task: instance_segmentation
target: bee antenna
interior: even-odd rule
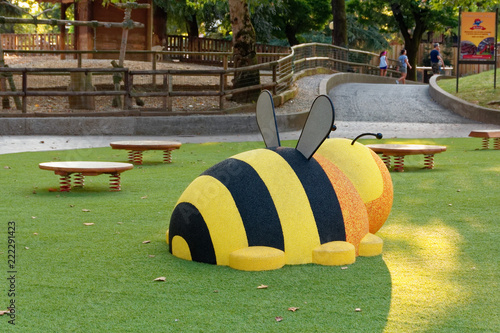
[[[374,136],[378,139],[382,139],[383,137],[382,133],[364,133],[359,135],[352,141],[351,145],[355,145],[353,144],[360,138],[364,136],[368,136],[369,135]]]

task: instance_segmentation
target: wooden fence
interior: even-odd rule
[[[169,35],[166,39],[166,44],[162,50],[176,52],[170,54],[169,60],[177,60],[185,62],[197,63],[218,66],[223,66],[222,57],[212,53],[219,52],[232,52],[232,41],[226,40],[207,38],[191,38],[187,36],[179,36]],[[2,34],[3,49],[18,50],[54,50],[62,50],[60,34]],[[259,58],[259,63],[265,63],[275,61],[279,59],[279,54],[285,54],[290,53],[290,47],[277,46],[261,44],[257,44],[256,49],[258,53],[262,54]],[[494,65],[468,64],[462,64],[460,67],[460,74],[465,75],[479,73],[483,71],[494,69]],[[452,67],[456,67],[456,47],[447,47],[443,44],[441,51],[446,60],[450,61]],[[432,48],[432,43],[426,44],[422,43],[417,56],[417,64],[422,65],[425,58]],[[405,45],[396,44],[392,44],[388,50],[388,58],[393,59],[397,59]],[[67,34],[65,50],[74,50],[74,34]],[[371,57],[369,62],[373,65],[378,65],[378,58]],[[500,54],[497,54],[497,67],[500,67]],[[207,53],[205,54],[195,55],[194,52]],[[229,67],[232,59],[229,56]],[[19,52],[18,55],[28,55]]]
[[[268,89],[275,95],[290,89],[296,74],[302,71],[320,67],[336,71],[354,71],[367,74],[379,74],[378,65],[371,64],[372,60],[378,54],[354,50],[350,50],[326,44],[311,43],[294,46],[288,54],[273,54],[278,60],[241,68],[194,70],[163,70],[133,71],[126,68],[121,69],[83,68],[0,68],[0,74],[8,79],[9,84],[13,82],[9,92],[5,83],[0,95],[3,99],[9,96],[23,100],[16,104],[17,113],[12,110],[0,116],[26,116],[41,115],[34,99],[43,96],[64,98],[52,103],[54,107],[65,105],[64,99],[71,96],[100,97],[108,97],[123,96],[125,101],[121,109],[112,109],[110,103],[107,112],[87,111],[91,116],[109,115],[111,110],[113,115],[156,115],[193,114],[193,112],[179,112],[172,102],[175,98],[183,99],[181,104],[185,104],[185,97],[199,98],[204,97],[216,98],[218,106],[209,112],[226,113],[228,109],[227,102],[237,94],[247,93]],[[84,91],[68,91],[69,74],[82,71],[86,75],[90,74],[96,82],[99,77],[100,83],[95,82],[93,87]],[[259,71],[260,82],[246,87],[235,89],[229,82],[237,73],[244,71]],[[33,75],[43,75],[48,82],[51,77],[56,77],[57,87],[32,87],[28,83]],[[184,53],[187,58],[217,55],[198,52],[163,51],[154,53],[170,57]],[[63,112],[54,112],[43,114],[43,116],[69,116],[82,115],[81,111],[70,110]],[[116,71],[122,74],[123,82],[119,90],[114,90],[113,75]],[[157,100],[155,103],[147,103],[143,106],[133,106],[132,100],[143,99]],[[210,78],[207,84],[200,83],[201,76]],[[232,53],[220,52],[218,56],[227,58]],[[57,54],[62,51],[34,51]],[[102,82],[100,76],[107,76],[107,80]],[[389,69],[389,75],[396,73],[393,69]],[[83,51],[64,51],[67,53]],[[258,56],[267,56],[267,54],[258,54]],[[151,52],[149,51],[132,51],[136,52]],[[16,51],[25,53],[30,51]],[[161,78],[157,83],[157,77]],[[209,113],[203,111],[197,113]]]
[[[178,60],[186,62],[200,63],[221,66],[221,58],[215,55],[207,54],[203,54],[195,56],[188,54],[194,52],[206,53],[225,52],[232,52],[232,41],[226,40],[207,38],[191,38],[187,36],[175,36],[171,35],[166,37],[166,44],[162,50],[176,52],[171,54],[171,60]],[[35,51],[42,50],[46,51],[67,50],[74,50],[74,34],[67,34],[65,48],[61,48],[61,38],[60,34],[49,33],[47,34],[1,34],[1,40],[4,50],[28,50]],[[272,54],[286,54],[290,53],[290,47],[277,46],[262,44],[256,44],[256,51],[259,53],[265,53],[269,55],[268,57],[260,56],[259,61],[263,63],[277,60],[279,57]],[[32,55],[34,54],[18,53],[20,55]]]
[[[40,50],[49,51],[62,50],[61,43],[61,34],[47,33],[45,34],[1,34],[1,41],[4,49],[21,50]],[[66,37],[65,49],[74,49],[74,34],[67,34]]]
[[[215,55],[210,55],[190,56],[189,52],[205,52],[209,53],[218,52],[227,52],[232,53],[233,47],[231,40],[226,40],[206,38],[192,38],[185,36],[167,36],[164,50],[167,51],[182,52],[172,57],[181,61],[200,63],[212,65],[221,65],[221,58]],[[262,44],[256,44],[256,52],[263,54],[259,59],[259,63],[264,63],[279,60],[279,54],[286,54],[290,53],[290,47],[277,46]]]

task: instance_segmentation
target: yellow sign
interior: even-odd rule
[[[496,12],[463,12],[461,20],[461,28],[460,59],[467,60],[493,60],[495,49]]]

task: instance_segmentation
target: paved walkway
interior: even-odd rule
[[[331,137],[340,137],[353,138],[362,133],[369,132],[381,132],[385,138],[428,138],[467,137],[471,130],[488,129],[500,129],[499,125],[492,125],[475,122],[459,116],[448,110],[443,108],[429,98],[427,85],[368,84],[348,83],[334,88],[329,94],[335,105],[337,131],[331,133]],[[110,142],[121,140],[175,140],[183,143],[261,141],[262,137],[258,134],[247,135],[201,136],[163,136],[159,137],[101,136],[0,136],[0,154],[33,151],[101,147],[108,147]],[[296,98],[277,109],[277,113],[290,113],[308,110],[319,92],[319,84],[327,75],[316,75],[298,80],[299,93]],[[281,140],[295,140],[299,138],[300,131],[280,133]]]
[[[428,94],[429,89],[428,85],[414,85],[347,83],[334,88],[329,94],[334,103],[336,111],[336,120],[349,121],[366,121],[400,123],[421,123],[444,124],[477,124],[477,122],[467,119],[443,107],[432,100]]]

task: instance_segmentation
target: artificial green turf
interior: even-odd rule
[[[448,146],[448,150],[435,156],[435,170],[423,170],[423,156],[406,156],[404,173],[391,173],[394,185],[394,203],[390,217],[378,234],[385,241],[383,256],[358,259],[346,269],[313,265],[286,266],[279,270],[263,272],[244,272],[222,267],[181,260],[169,254],[165,236],[171,211],[184,188],[206,168],[238,152],[263,147],[262,143],[225,143],[185,144],[173,154],[174,164],[162,164],[160,152],[145,152],[145,164],[122,174],[122,192],[108,192],[108,176],[86,177],[86,186],[68,193],[50,192],[50,188],[58,188],[58,177],[52,172],[38,169],[38,163],[56,160],[96,160],[126,162],[126,153],[108,148],[40,152],[0,155],[0,184],[2,199],[0,207],[0,277],[0,311],[8,307],[8,221],[16,221],[16,317],[15,326],[8,324],[8,315],[0,317],[1,331],[14,330],[30,332],[270,332],[278,331],[295,332],[399,332],[422,331],[449,332],[496,331],[499,326],[499,254],[500,150],[477,150],[481,145],[480,139],[461,139],[383,140],[377,142],[438,144]],[[154,282],[157,277],[166,277],[166,282]],[[268,285],[268,289],[257,289],[260,284]],[[299,307],[296,312],[289,311],[288,307]]]

